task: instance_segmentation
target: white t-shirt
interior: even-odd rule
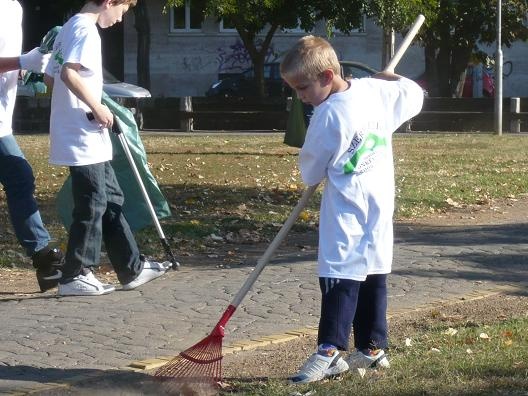
[[[96,25],[92,19],[82,14],[76,14],[62,28],[56,38],[51,58],[46,69],[46,73],[54,78],[51,106],[50,125],[50,163],[58,165],[73,166],[88,165],[112,160],[112,147],[108,131],[104,128],[100,128],[96,122],[88,120],[86,113],[90,111],[89,107],[69,90],[60,77],[61,70],[64,63],[76,63],[82,65],[80,75],[95,97],[101,97],[103,84],[102,69],[101,41]]]
[[[346,91],[334,94],[315,108],[299,158],[299,163],[302,179],[308,185],[314,185],[326,179],[320,211],[318,273],[320,277],[350,279],[362,281],[370,274],[382,274],[391,272],[393,243],[394,173],[392,146],[392,133],[404,122],[420,112],[423,101],[423,91],[416,83],[405,78],[391,82],[373,78],[353,79]]]
[[[22,41],[22,9],[18,1],[10,0],[0,0],[0,57],[13,57],[21,55]],[[16,98],[17,86],[17,82],[19,70],[16,70],[0,73],[0,138],[12,134],[12,119]]]

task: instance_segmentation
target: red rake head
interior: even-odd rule
[[[210,335],[205,338],[201,341],[189,348],[161,367],[155,372],[154,376],[164,380],[169,380],[183,379],[187,382],[199,383],[208,382],[217,382],[221,380],[222,344],[222,340],[224,336],[224,327],[236,308],[230,305]]]

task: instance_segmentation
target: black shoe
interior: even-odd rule
[[[36,276],[41,291],[44,292],[52,288],[56,287],[63,274],[64,257],[63,253],[57,248],[51,249],[47,247],[32,255],[33,265],[36,269]]]

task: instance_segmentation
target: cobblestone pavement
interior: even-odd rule
[[[188,267],[183,261],[181,271],[171,271],[163,277],[134,291],[117,291],[106,296],[57,298],[52,292],[24,298],[14,297],[0,300],[1,319],[0,324],[0,394],[20,394],[47,383],[99,374],[104,370],[126,367],[131,361],[176,354],[194,344],[210,332],[250,272],[253,262],[239,268]],[[396,230],[393,273],[389,278],[389,309],[393,311],[466,295],[472,292],[504,285],[527,286],[528,272],[528,224],[513,223],[481,226],[433,226],[398,224]],[[277,333],[318,323],[319,293],[315,271],[315,251],[309,250],[293,254],[283,251],[266,267],[254,286],[227,325],[224,343]]]

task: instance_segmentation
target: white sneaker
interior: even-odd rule
[[[377,367],[382,368],[389,368],[390,366],[387,356],[383,350],[381,349],[372,351],[370,355],[366,355],[361,352],[356,350],[349,355],[346,360],[351,370],[361,368],[373,368]]]
[[[89,271],[88,273],[84,275],[87,278],[91,281],[99,282],[104,287],[113,287],[115,291],[115,287],[111,284],[107,283],[104,283],[98,280],[95,276],[92,271]]]
[[[73,278],[70,282],[63,284],[59,283],[58,288],[58,295],[63,296],[91,296],[107,294],[115,291],[115,287],[113,285],[101,283],[90,270],[86,275],[81,274]]]
[[[125,290],[131,290],[137,288],[137,287],[146,283],[161,276],[170,268],[171,264],[170,262],[159,263],[159,262],[145,260],[144,263],[143,268],[139,275],[132,281],[126,284],[123,284],[122,289]]]
[[[291,383],[300,384],[318,381],[331,376],[337,375],[346,371],[349,369],[348,364],[340,356],[339,351],[335,350],[331,356],[324,356],[318,353],[313,353],[300,369],[298,373],[294,376],[289,378]]]

